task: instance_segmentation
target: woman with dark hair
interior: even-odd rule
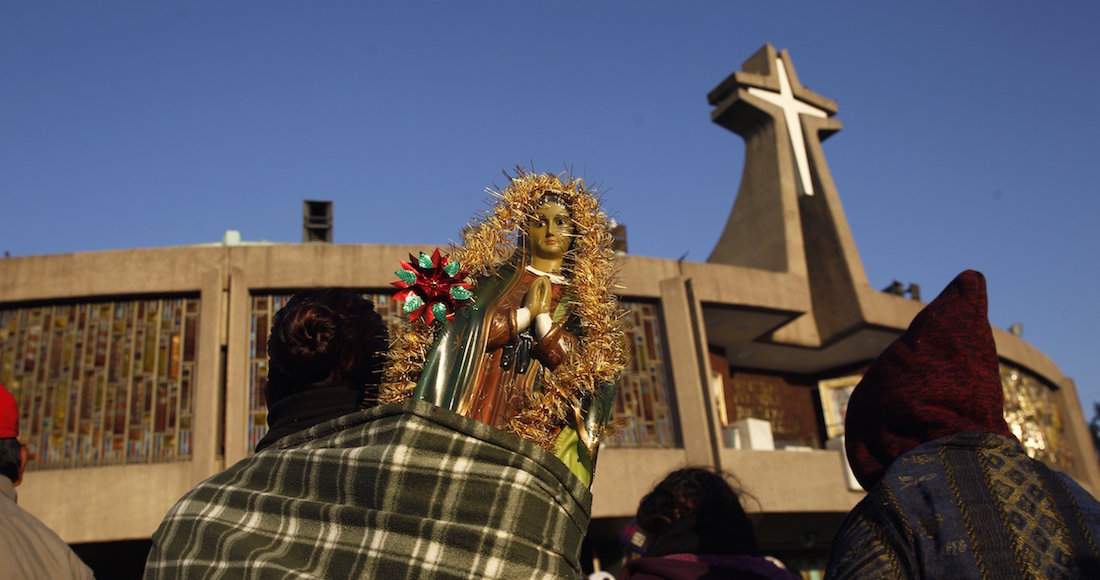
[[[320,423],[371,406],[375,403],[388,341],[386,327],[372,303],[354,291],[342,288],[326,288],[300,292],[292,297],[275,315],[268,342],[269,364],[264,394],[269,410],[269,431],[257,445],[258,452],[282,438]]]
[[[642,557],[626,563],[620,575],[621,579],[660,579],[738,578],[743,579],[791,579],[798,578],[771,559],[759,556],[753,526],[741,503],[738,492],[727,480],[728,475],[705,468],[684,468],[672,472],[641,500],[634,522],[645,536],[642,549]]]
[[[305,576],[309,577],[368,577],[360,571],[370,562],[358,545],[365,536],[367,514],[378,514],[373,496],[376,487],[365,474],[380,461],[359,454],[374,437],[365,428],[381,409],[376,405],[378,385],[388,343],[386,326],[370,301],[349,289],[329,288],[300,291],[275,315],[268,342],[269,366],[264,392],[268,407],[269,431],[257,446],[257,452],[198,485],[175,504],[153,536],[145,573],[146,578]]]

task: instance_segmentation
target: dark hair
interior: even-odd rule
[[[388,339],[387,330],[373,303],[354,291],[340,287],[304,291],[294,295],[274,317],[268,343],[269,366],[265,394],[269,406],[289,395],[310,389],[338,386],[360,387],[364,388],[364,403],[376,400]]]
[[[646,556],[659,556],[677,553],[718,554],[738,554],[757,555],[757,546],[753,525],[740,502],[738,490],[729,481],[733,476],[706,468],[684,468],[672,472],[641,500],[635,519],[637,524],[647,535]]]
[[[20,479],[21,457],[21,445],[17,438],[2,438],[0,441],[0,475],[4,476],[11,480],[13,483]]]

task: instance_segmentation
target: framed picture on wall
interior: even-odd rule
[[[818,386],[827,438],[831,439],[844,433],[844,420],[850,395],[862,377],[858,375],[849,376],[819,381]]]

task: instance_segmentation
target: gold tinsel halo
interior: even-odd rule
[[[626,343],[621,321],[622,311],[612,290],[616,279],[609,220],[600,210],[597,196],[577,177],[530,173],[519,167],[506,189],[492,188],[487,191],[496,199],[492,211],[473,222],[464,235],[464,243],[452,249],[452,254],[474,278],[491,275],[509,262],[522,238],[520,233],[534,214],[540,199],[548,190],[554,190],[565,202],[574,225],[574,240],[565,262],[564,273],[570,284],[571,312],[581,319],[577,346],[556,370],[544,373],[542,392],[529,394],[525,407],[509,423],[507,430],[552,450],[555,437],[568,418],[574,417],[583,397],[614,384],[626,364]],[[404,401],[412,394],[434,340],[435,328],[419,321],[402,323],[389,352],[379,397],[381,403]]]

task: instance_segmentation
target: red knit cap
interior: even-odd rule
[[[12,394],[0,383],[0,439],[7,438],[16,438],[19,434],[19,414],[16,402]]]
[[[988,318],[985,279],[979,272],[968,270],[959,275],[915,317],[906,332],[885,349],[871,365],[849,399],[845,423],[846,452],[858,481],[868,490],[878,482],[894,459],[923,443],[965,431],[977,431],[1013,437],[1003,417],[1004,401],[996,349]]]

